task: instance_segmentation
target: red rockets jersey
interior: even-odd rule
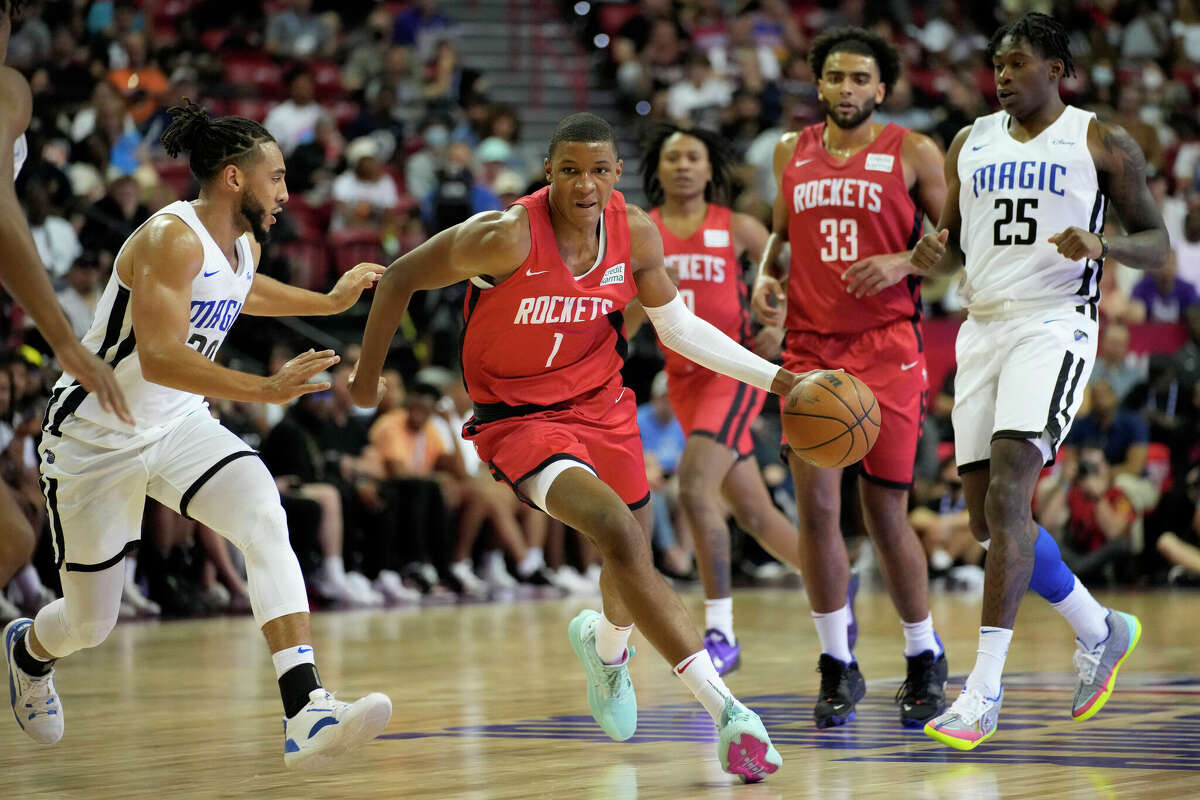
[[[600,255],[595,265],[585,274],[575,278],[560,256],[550,218],[549,187],[515,201],[527,209],[532,243],[529,256],[516,272],[494,287],[479,278],[471,280],[464,303],[463,370],[468,391],[474,403],[549,406],[570,400],[618,379],[626,350],[622,310],[638,293],[632,276],[630,236],[625,201],[620,192],[613,193],[602,215]]]
[[[679,273],[679,295],[692,312],[709,322],[736,341],[746,345],[750,340],[750,320],[747,288],[733,238],[731,209],[710,203],[703,224],[689,237],[683,239],[675,235],[662,220],[661,209],[655,208],[648,213],[660,230],[664,246],[666,265]],[[683,375],[706,369],[662,346],[667,373]]]
[[[781,190],[788,203],[791,262],[788,284],[787,329],[838,335],[852,334],[919,316],[919,279],[911,276],[873,296],[856,298],[847,293],[841,275],[851,265],[869,256],[905,251],[914,247],[922,232],[923,214],[915,205],[906,186],[901,159],[902,144],[908,130],[889,123],[869,146],[840,163],[823,147],[824,122],[801,130],[794,154],[782,173]]]

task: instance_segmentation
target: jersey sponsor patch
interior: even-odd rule
[[[607,268],[600,282],[600,286],[622,283],[625,281],[625,261]]]
[[[730,234],[728,230],[720,229],[705,229],[703,233],[704,246],[710,248],[729,247]]]
[[[865,163],[865,169],[874,171],[889,172],[893,171],[895,157],[891,154],[877,153],[871,153],[867,155]]]

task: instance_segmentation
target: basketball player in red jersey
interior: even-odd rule
[[[810,56],[827,120],[798,132],[784,134],[775,150],[775,171],[779,189],[774,208],[773,228],[753,292],[753,308],[766,325],[785,324],[784,364],[790,369],[842,368],[863,380],[879,399],[883,419],[877,444],[858,467],[863,518],[904,629],[907,679],[897,697],[902,725],[919,729],[945,707],[946,660],[929,612],[927,566],[919,543],[907,520],[907,505],[928,386],[920,331],[919,280],[909,276],[908,253],[921,236],[924,217],[938,218],[946,193],[942,153],[929,138],[893,125],[874,124],[873,112],[899,74],[898,55],[882,38],[857,28],[831,30],[814,41]],[[822,649],[818,664],[822,682],[813,715],[818,729],[846,724],[865,692],[865,683],[848,645],[846,597],[850,565],[839,528],[841,470],[814,467],[786,450],[795,482],[805,583]],[[784,240],[792,244],[786,298],[773,268]]]
[[[581,113],[562,119],[551,138],[545,168],[549,186],[501,212],[484,212],[431,238],[389,266],[372,303],[352,392],[356,404],[376,403],[380,372],[392,338],[413,292],[468,280],[462,355],[464,379],[475,408],[463,430],[497,479],[509,483],[520,498],[587,535],[603,555],[603,612],[584,611],[569,624],[568,636],[587,673],[589,704],[595,719],[612,739],[627,740],[636,730],[636,700],[627,667],[629,634],[635,621],[709,713],[720,730],[718,753],[723,769],[749,781],[761,780],[783,763],[756,714],[735,700],[719,676],[681,601],[654,568],[649,547],[649,495],[632,392],[621,384],[623,309],[636,296],[664,344],[710,368],[784,395],[800,377],[751,353],[687,310],[666,271],[660,233],[645,212],[627,204],[614,187],[622,172],[611,125],[593,114]]]
[[[27,0],[0,0],[0,282],[30,315],[63,369],[78,379],[104,406],[132,425],[126,402],[110,367],[83,346],[74,333],[58,303],[46,269],[40,258],[15,191],[14,182],[29,152],[24,133],[32,117],[32,98],[30,88],[23,75],[15,69],[4,65],[10,34]],[[35,534],[8,487],[0,483],[0,589],[31,558],[36,542]]]
[[[664,347],[669,399],[688,439],[678,466],[681,505],[695,529],[699,571],[705,592],[705,646],[722,676],[739,667],[741,649],[733,630],[729,533],[726,523],[726,504],[740,526],[778,559],[800,569],[798,533],[793,525],[772,503],[754,459],[750,425],[760,413],[766,393],[724,375],[717,374]],[[764,328],[752,338],[747,287],[739,260],[744,253],[756,263],[760,260],[769,234],[760,221],[714,202],[728,197],[730,156],[722,140],[712,132],[664,127],[649,140],[641,161],[646,195],[655,207],[649,213],[662,235],[668,272],[677,275],[679,293],[691,311],[764,357],[777,356],[783,329]]]

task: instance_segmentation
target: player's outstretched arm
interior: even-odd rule
[[[1088,146],[1095,162],[1104,194],[1108,197],[1126,232],[1107,241],[1107,247],[1098,235],[1074,226],[1048,238],[1065,257],[1076,260],[1084,258],[1098,259],[1109,255],[1124,265],[1143,270],[1156,270],[1165,264],[1169,254],[1169,238],[1159,210],[1146,183],[1146,163],[1141,149],[1124,128],[1114,124],[1106,124],[1093,120],[1089,127]]]
[[[21,306],[27,310],[63,369],[78,380],[98,401],[102,408],[115,414],[128,424],[133,424],[125,399],[110,367],[89,351],[78,341],[55,296],[46,268],[40,258],[15,192],[13,145],[27,125],[31,112],[31,95],[25,80],[16,70],[0,65],[0,281]]]
[[[374,286],[385,271],[385,266],[371,263],[360,263],[343,274],[332,289],[327,293],[314,292],[282,282],[268,276],[256,273],[241,313],[256,316],[318,316],[342,313],[354,305],[365,290]],[[258,263],[261,253],[261,246],[255,241],[252,245],[254,261]]]
[[[664,346],[703,366],[759,388],[785,396],[802,376],[778,367],[741,346],[712,325],[688,310],[664,267],[664,251],[659,231],[645,212],[634,206],[629,206],[629,223],[631,239],[631,266],[638,289],[638,298]]]
[[[913,274],[927,276],[952,273],[963,266],[964,259],[959,240],[961,224],[961,214],[958,201],[960,188],[957,163],[960,152],[971,131],[971,125],[960,130],[951,144],[946,156],[944,169],[946,190],[945,199],[936,232],[927,234],[921,238],[910,257]]]
[[[758,261],[758,269],[751,293],[752,308],[759,321],[766,326],[783,327],[786,315],[786,293],[781,282],[786,276],[786,271],[779,268],[779,258],[784,244],[788,238],[789,209],[788,200],[782,190],[782,174],[797,145],[798,132],[784,133],[776,147],[774,154],[774,171],[777,189],[772,218],[772,229],[765,243],[763,251]]]
[[[372,303],[363,337],[361,356],[350,381],[350,391],[355,403],[362,407],[375,406],[381,396],[380,377],[390,344],[414,292],[444,287],[477,276],[487,276],[495,284],[509,277],[527,258],[532,246],[527,214],[523,207],[515,206],[504,212],[490,211],[481,213],[434,236],[390,265],[379,282]]]
[[[303,394],[330,388],[328,383],[308,384],[310,378],[337,363],[338,358],[332,351],[308,352],[291,360],[275,375],[264,378],[217,365],[200,352],[207,342],[189,342],[192,283],[203,265],[203,248],[198,237],[183,221],[167,214],[153,219],[129,241],[115,268],[131,289],[131,314],[142,374],[146,380],[186,392],[241,401],[283,403]]]
[[[924,134],[908,132],[902,146],[902,158],[906,171],[912,173],[913,181],[911,191],[924,217],[932,220],[937,218],[945,207],[947,190],[943,155],[935,142]],[[898,282],[914,272],[910,260],[912,250],[902,252],[872,255],[857,262],[846,269],[842,275],[846,292],[858,298],[874,295]]]

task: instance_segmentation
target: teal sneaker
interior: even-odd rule
[[[771,742],[759,716],[744,705],[730,696],[726,698],[719,727],[718,755],[723,771],[737,775],[745,783],[759,782],[782,767],[782,758]]]
[[[637,704],[633,685],[628,672],[627,664],[634,651],[630,646],[626,659],[619,665],[607,665],[602,662],[595,649],[595,633],[600,614],[591,610],[583,610],[569,623],[568,634],[572,647],[585,669],[588,680],[588,703],[594,718],[609,737],[617,741],[625,741],[634,735],[637,723]]]

